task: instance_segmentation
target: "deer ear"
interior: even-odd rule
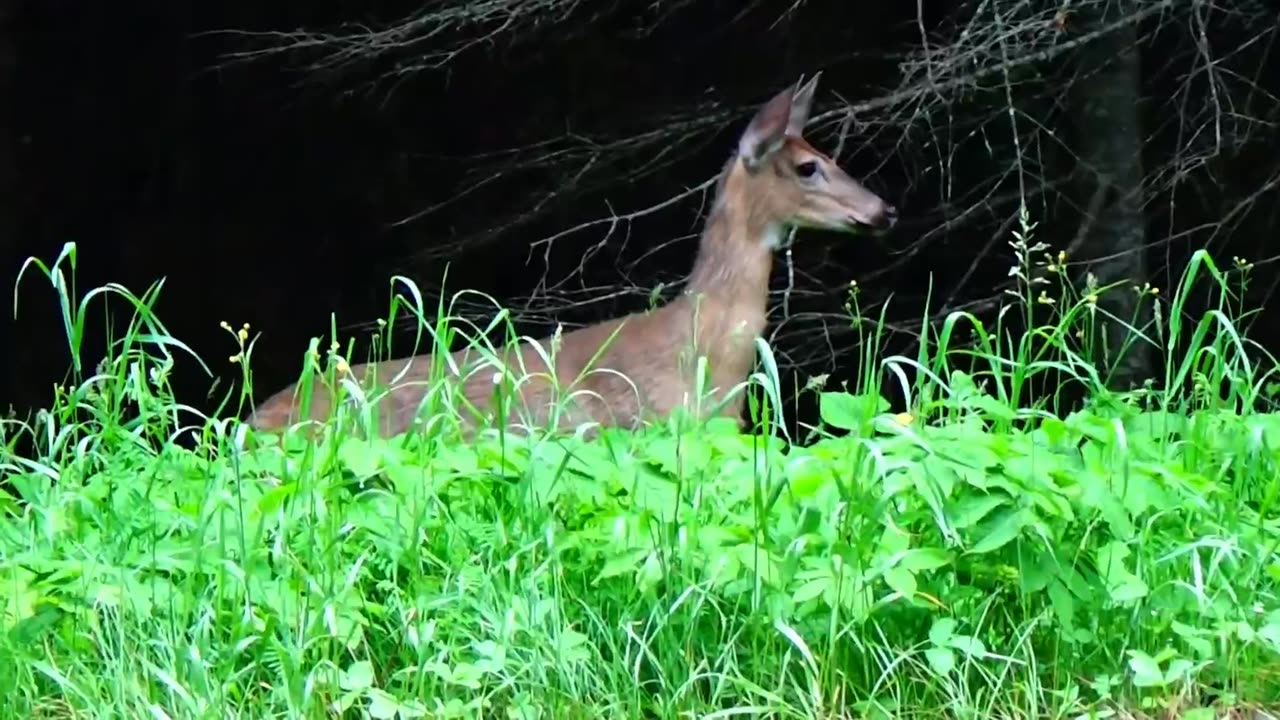
[[[803,136],[803,132],[808,120],[810,109],[818,82],[821,76],[821,70],[806,83],[795,91],[792,98],[786,134],[798,138]]]
[[[753,170],[784,145],[792,110],[794,88],[787,88],[776,95],[759,109],[744,132],[739,143],[739,155],[748,169]]]

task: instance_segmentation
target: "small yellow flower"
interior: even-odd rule
[[[1040,304],[1049,305],[1053,305],[1057,303],[1053,298],[1050,298],[1044,290],[1037,299]]]
[[[229,357],[229,362],[233,364],[239,364],[242,360],[242,356],[241,352],[236,354]]]
[[[909,413],[904,412],[895,414],[894,418],[897,423],[903,426],[909,425],[914,421],[914,417]]]
[[[1085,302],[1091,305],[1096,305],[1098,300],[1098,295],[1091,293],[1085,296]]]
[[[247,329],[242,328],[238,333],[239,341],[243,342],[247,341],[248,337],[248,333]]]
[[[346,374],[350,372],[350,368],[346,360],[342,358],[338,358],[336,366],[337,370],[340,374]]]
[[[229,323],[225,321],[221,321],[219,324],[221,328],[222,328],[226,330],[230,330],[230,327]]]

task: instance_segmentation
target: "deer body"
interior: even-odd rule
[[[539,352],[527,342],[498,355],[517,385],[504,425],[549,426],[554,404],[565,400],[555,430],[568,430],[586,423],[633,428],[685,405],[703,418],[730,393],[735,393],[719,412],[740,421],[745,396],[739,389],[755,362],[755,340],[765,329],[772,256],[789,225],[848,231],[866,227],[883,230],[893,225],[897,212],[801,138],[818,77],[803,86],[782,91],[760,109],[742,136],[738,149],[721,174],[712,211],[703,230],[689,283],[680,296],[652,312],[635,313],[563,334],[554,352],[550,337],[539,343],[553,359],[554,369],[548,368]],[[364,386],[372,374],[379,385],[395,381],[379,402],[379,433],[387,438],[410,430],[432,381],[433,357],[424,355],[350,367],[351,374]],[[463,374],[459,394],[490,421],[496,368],[481,361],[469,347],[450,354]],[[258,429],[279,429],[299,420],[300,402],[293,384],[268,398],[249,420]],[[316,383],[308,416],[317,420],[328,417],[333,391]],[[697,397],[697,360],[706,356],[709,377],[703,388],[711,397]],[[468,431],[475,429],[478,419],[464,409],[459,413]]]

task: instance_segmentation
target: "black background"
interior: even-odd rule
[[[17,233],[0,245],[6,311],[0,319],[0,403],[22,412],[49,405],[52,385],[67,379],[68,353],[53,291],[35,274],[20,286],[18,318],[9,308],[16,272],[29,255],[51,262],[65,242],[78,244],[77,290],[117,281],[139,294],[164,277],[158,314],[221,378],[217,389],[198,365],[180,357],[174,379],[180,400],[207,411],[215,407],[240,374],[226,359],[236,349],[219,321],[261,332],[253,363],[259,399],[296,378],[308,336],[327,335],[333,313],[344,336],[367,340],[370,323],[387,312],[393,273],[411,277],[434,299],[448,267],[447,293],[471,287],[524,310],[521,330],[535,335],[645,307],[659,282],[669,296],[690,268],[705,197],[695,195],[617,228],[580,269],[586,251],[604,241],[609,224],[595,224],[531,250],[538,241],[584,223],[641,211],[717,173],[754,106],[802,75],[824,70],[815,113],[873,100],[899,89],[903,57],[921,48],[921,31],[949,38],[967,5],[915,2],[824,0],[803,3],[591,2],[476,42],[436,68],[426,56],[494,31],[495,23],[446,30],[432,40],[329,70],[315,69],[316,51],[263,55],[249,62],[229,54],[264,48],[262,41],[226,31],[340,30],[343,23],[387,24],[414,13],[419,2],[340,3],[165,0],[112,3],[10,1],[4,29],[15,50],[3,131],[17,167],[9,207]],[[796,382],[819,372],[851,380],[859,352],[856,332],[839,321],[849,280],[856,279],[873,314],[888,300],[888,351],[909,352],[922,313],[968,304],[990,315],[1011,263],[1006,243],[1018,206],[1002,87],[987,87],[960,101],[890,105],[857,116],[840,162],[899,208],[903,220],[892,235],[872,241],[806,232],[794,249],[788,320],[781,323],[782,292],[791,282],[783,257],[775,268],[775,342]],[[1207,245],[1224,265],[1235,254],[1258,262],[1251,305],[1264,304],[1272,284],[1277,191],[1255,197],[1280,168],[1274,99],[1280,90],[1274,27],[1224,18],[1211,25],[1213,43],[1253,73],[1264,131],[1236,131],[1229,149],[1180,170],[1176,197],[1164,189],[1149,200],[1153,284],[1170,285],[1193,249]],[[1208,87],[1185,80],[1198,63],[1185,24],[1160,18],[1142,24],[1148,167],[1167,166],[1186,137],[1163,121],[1172,106],[1208,102]],[[1071,129],[1058,89],[1073,70],[1067,54],[1033,66],[1019,90],[1020,110],[1070,145]],[[1029,202],[1042,240],[1061,247],[1079,227],[1080,203],[1055,191],[1038,191]],[[1072,159],[1047,144],[1036,151],[1046,186]],[[86,343],[86,364],[101,356],[106,322],[95,313]],[[609,142],[648,133],[668,139],[632,152]],[[1277,315],[1264,310],[1251,334],[1271,346]],[[809,138],[826,151],[835,148],[837,127],[829,122]],[[500,171],[503,176],[445,203]]]

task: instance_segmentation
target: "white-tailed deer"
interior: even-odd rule
[[[689,282],[680,296],[654,311],[635,313],[561,335],[550,370],[539,352],[526,341],[498,355],[516,385],[504,423],[508,428],[523,423],[563,430],[589,423],[635,427],[644,419],[662,418],[680,405],[705,418],[720,403],[719,413],[742,420],[743,386],[755,362],[755,338],[764,330],[772,255],[790,226],[838,231],[887,230],[896,222],[897,211],[802,138],[818,78],[803,84],[783,90],[760,108],[741,137],[737,149],[720,176],[713,207],[705,225]],[[352,376],[365,387],[370,377],[390,388],[377,390],[380,432],[386,438],[410,430],[433,379],[431,355],[350,366]],[[468,403],[486,415],[477,419],[464,410],[459,414],[469,434],[479,421],[492,423],[496,368],[467,348],[451,354],[463,376],[459,390]],[[250,416],[252,426],[276,431],[301,419],[297,384],[274,393]],[[311,420],[328,418],[335,392],[316,380],[309,410]],[[706,356],[708,396],[696,397],[695,357]],[[544,353],[552,353],[552,339],[540,341]],[[552,413],[559,401],[565,401],[558,415]]]

